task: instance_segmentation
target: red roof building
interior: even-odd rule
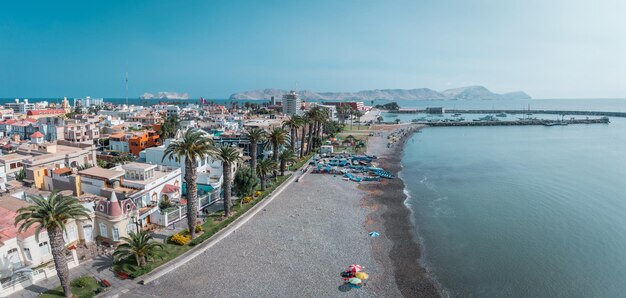
[[[37,119],[45,117],[53,117],[63,115],[67,114],[65,113],[67,112],[63,109],[46,109],[42,110],[31,110],[27,111],[27,117]]]

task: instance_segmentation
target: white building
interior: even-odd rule
[[[283,95],[282,100],[282,102],[283,114],[290,115],[298,115],[302,114],[301,107],[302,104],[300,99],[296,93],[295,91],[290,91],[290,93]]]
[[[198,207],[202,208],[218,200],[223,179],[222,174],[222,165],[220,161],[208,157],[206,158],[197,160],[198,189],[204,193],[200,196],[201,203]],[[149,164],[160,165],[171,167],[177,167],[181,168],[180,178],[183,179],[185,171],[185,161],[184,157],[177,161],[175,157],[171,159],[167,158],[163,159],[164,152],[167,147],[174,139],[166,139],[162,146],[148,148],[140,152],[140,159]],[[185,188],[182,192],[186,193]]]
[[[21,103],[20,100],[16,98],[14,103],[6,103],[5,102],[4,107],[8,109],[12,109],[15,113],[19,113],[26,114],[27,111],[35,109],[35,104],[29,103],[28,99],[24,99]]]
[[[74,107],[78,106],[84,108],[88,108],[92,106],[103,106],[104,102],[103,98],[92,98],[88,96],[84,98],[75,98],[74,101]]]

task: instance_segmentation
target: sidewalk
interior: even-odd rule
[[[100,295],[104,297],[115,297],[137,286],[137,281],[132,279],[122,280],[116,277],[110,269],[112,262],[111,254],[99,256],[92,260],[86,261],[71,269],[70,270],[70,281],[84,275],[89,275],[107,280],[111,285],[108,291]],[[39,281],[35,284],[29,286],[22,290],[7,296],[10,298],[35,298],[45,291],[58,287],[60,284],[58,277],[56,275],[49,278]],[[171,226],[163,229],[153,234],[154,238],[158,241],[164,241],[169,237],[177,232],[187,228],[187,221],[185,217]],[[223,210],[223,202],[219,201],[206,208],[212,213],[216,211]],[[199,215],[201,221],[206,215]]]
[[[127,286],[134,281],[130,280],[121,280],[115,277],[113,272],[109,269],[112,263],[111,254],[99,256],[95,259],[87,261],[71,269],[70,270],[70,280],[85,275],[90,275],[98,278],[102,278],[110,282],[113,288],[128,288]],[[21,297],[26,298],[37,297],[42,293],[48,290],[60,286],[59,278],[55,275],[25,288],[25,289],[9,295],[8,297],[14,298]]]

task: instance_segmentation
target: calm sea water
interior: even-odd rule
[[[425,252],[424,261],[436,279],[450,296],[467,297],[626,297],[626,118],[612,118],[609,125],[573,125],[556,127],[483,127],[427,128],[407,142],[401,175],[407,184],[408,200]],[[611,110],[626,111],[626,101],[615,101]],[[566,102],[550,108],[575,109]],[[593,100],[575,102],[575,106],[593,105]],[[607,105],[596,110],[610,110]]]

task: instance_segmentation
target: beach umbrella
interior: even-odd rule
[[[362,271],[363,267],[361,265],[355,264],[353,264],[348,267],[348,271],[354,272],[358,272]]]
[[[361,283],[362,281],[361,279],[354,277],[355,278],[350,278],[348,281],[348,283],[355,285],[357,285]]]
[[[379,237],[380,235],[380,233],[375,231],[373,231],[369,233],[369,236],[373,238]]]
[[[363,272],[357,272],[355,275],[356,278],[363,280],[367,280],[369,277],[369,275],[367,273]]]

